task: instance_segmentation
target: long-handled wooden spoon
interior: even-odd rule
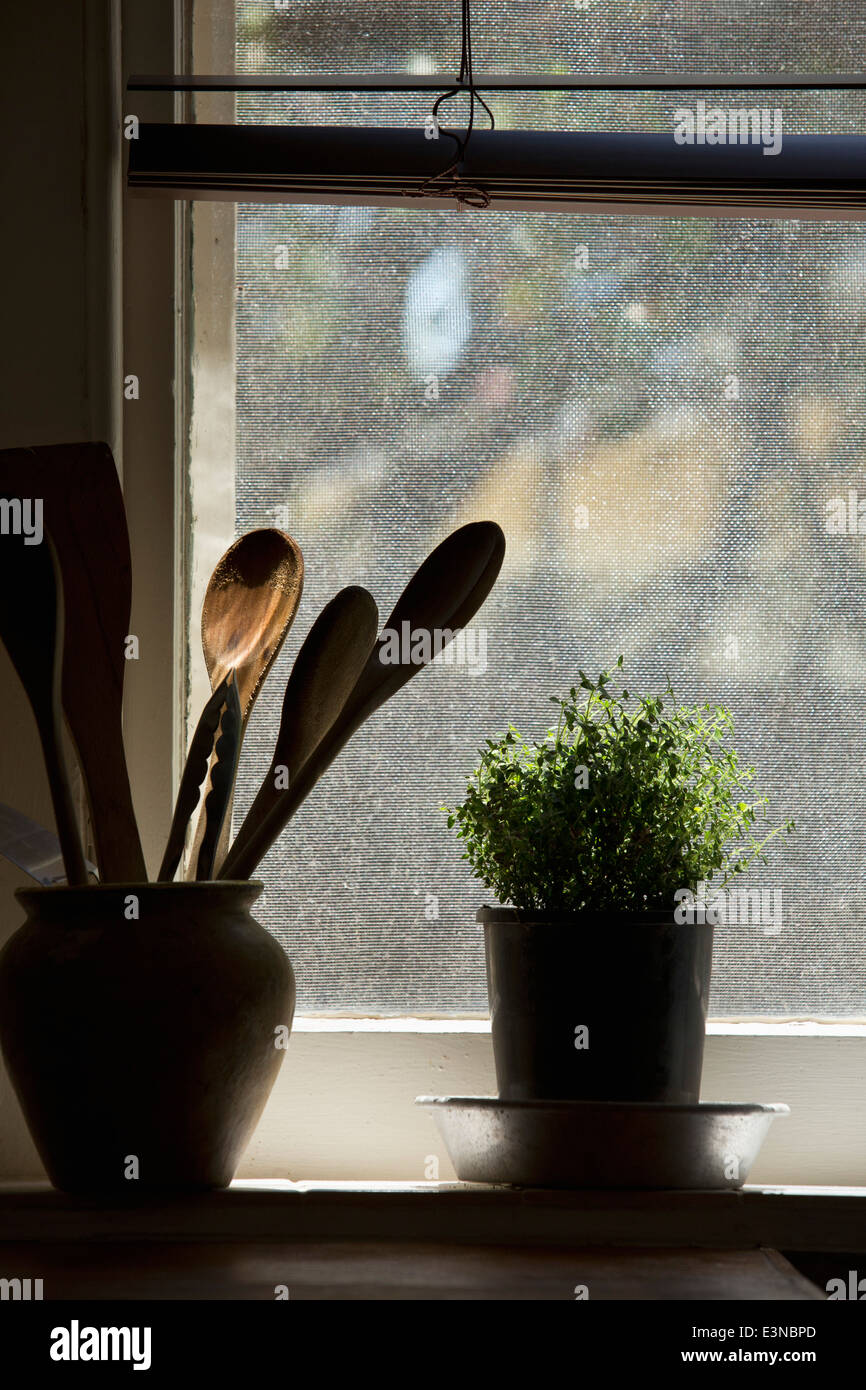
[[[402,636],[404,622],[412,633],[428,633],[432,639],[434,632],[453,634],[468,623],[486,599],[500,571],[505,551],[505,539],[501,528],[493,522],[475,522],[460,528],[432,551],[403,591],[343,708],[326,735],[302,760],[295,782],[268,813],[257,833],[257,844],[271,845],[315,784],[361,724],[420,669],[424,661],[388,661],[393,645],[392,635]],[[238,878],[237,863],[244,848],[243,844],[228,854],[219,878]],[[246,852],[242,862],[251,874],[259,861]]]
[[[61,674],[64,624],[62,588],[56,554],[47,533],[39,544],[26,544],[23,536],[7,534],[0,537],[0,637],[22,682],[36,720],[47,771],[57,831],[69,886],[84,886],[88,880],[62,745]]]
[[[201,786],[206,780],[231,677],[231,672],[211,694],[200,717],[190,744],[176,799],[175,807],[165,850],[156,881],[169,882],[173,880],[183,855],[187,830],[190,820],[198,805]]]
[[[242,717],[241,743],[256,696],[280,650],[296,614],[303,587],[304,564],[299,546],[289,535],[272,527],[247,532],[224,553],[209,580],[202,611],[202,646],[212,689],[217,689],[230,670],[234,668]],[[205,802],[201,809],[189,856],[187,876],[194,878],[206,825]],[[217,870],[223,861],[230,836],[232,793],[229,799],[214,863]]]
[[[144,881],[147,875],[133,806],[123,741],[122,710],[126,639],[130,631],[131,589],[130,547],[122,491],[110,447],[98,442],[0,451],[0,496],[41,500],[45,528],[56,548],[64,596],[65,628],[62,669],[62,703],[87,790],[98,863],[103,882]]]
[[[319,614],[298,653],[285,692],[280,726],[269,773],[264,779],[225,862],[235,878],[247,878],[274,843],[283,826],[270,814],[294,785],[298,772],[338,717],[377,641],[378,611],[372,595],[362,587],[350,586],[340,591]]]

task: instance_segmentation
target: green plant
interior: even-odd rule
[[[795,829],[793,820],[776,826],[759,842],[753,830],[760,812],[766,820],[767,798],[748,800],[754,769],[741,767],[736,751],[726,744],[734,723],[725,707],[677,705],[669,681],[664,696],[633,699],[625,689],[618,698],[607,690],[613,673],[604,671],[594,683],[580,671],[580,683],[565,699],[551,698],[560,707],[559,724],[540,742],[527,743],[513,726],[497,741],[488,739],[479,751],[481,762],[468,779],[465,800],[453,810],[443,807],[476,877],[504,903],[526,910],[641,910],[674,904],[675,890],[713,881],[717,891],[757,860],[766,863],[765,846],[777,834]]]

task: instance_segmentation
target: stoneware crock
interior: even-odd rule
[[[295,987],[291,963],[280,945],[251,915],[250,908],[263,889],[259,882],[136,883],[18,890],[16,895],[29,916],[0,952],[0,1045],[32,1136],[53,1185],[64,1191],[137,1194],[157,1190],[198,1190],[227,1187],[257,1123],[280,1068],[293,1018]]]

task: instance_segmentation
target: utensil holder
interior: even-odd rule
[[[0,953],[0,1044],[34,1142],[55,1187],[70,1192],[138,1194],[158,1190],[200,1190],[227,1187],[260,1116],[277,1075],[293,1019],[295,987],[291,963],[279,943],[252,918],[250,908],[262,890],[260,882],[137,883],[19,890],[16,895],[29,916]]]

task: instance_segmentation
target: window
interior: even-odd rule
[[[717,932],[713,1015],[852,1019],[866,1014],[866,959],[861,948],[864,798],[860,753],[866,708],[866,644],[863,623],[866,409],[866,235],[857,223],[635,218],[352,207],[194,204],[195,308],[205,336],[196,376],[196,415],[206,436],[208,407],[225,412],[192,459],[195,575],[189,640],[195,665],[201,588],[213,561],[238,530],[276,523],[297,537],[308,564],[303,606],[247,731],[235,806],[242,814],[269,762],[286,676],[298,645],[321,606],[343,583],[367,584],[385,616],[415,564],[455,525],[487,515],[503,524],[509,546],[502,577],[478,617],[476,661],[424,671],[355,737],[261,867],[267,894],[259,916],[292,954],[302,1012],[484,1013],[487,999],[474,911],[486,895],[470,878],[438,807],[457,798],[480,741],[512,722],[533,735],[548,727],[548,697],[624,654],[630,686],[661,686],[669,675],[679,696],[729,704],[743,758],[755,764],[777,819],[793,814],[799,829],[748,882],[773,894],[772,917]],[[476,71],[844,71],[857,69],[866,23],[846,6],[674,4],[663,19],[638,6],[511,1],[512,26],[499,23],[500,6],[475,6]],[[460,30],[456,5],[239,4],[222,34],[199,23],[224,61],[195,63],[200,70],[451,72]],[[670,130],[676,95],[499,94],[490,100],[500,126]],[[240,95],[239,122],[422,124],[431,102],[425,96]],[[862,131],[863,95],[803,91],[747,95],[748,103],[783,108],[784,131]],[[201,120],[221,101],[207,96],[196,103]],[[203,690],[199,673],[189,706],[196,718]]]

